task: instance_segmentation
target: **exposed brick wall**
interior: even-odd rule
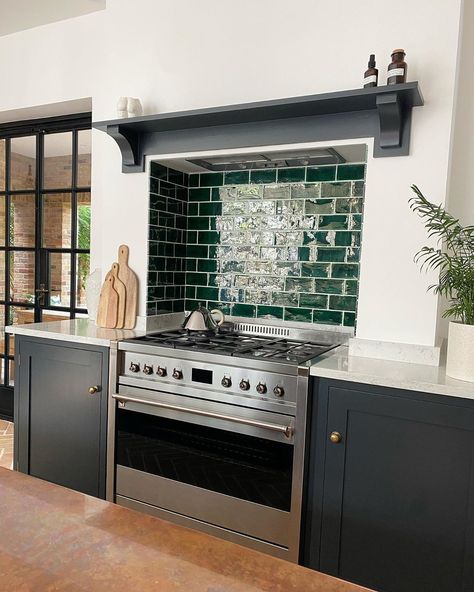
[[[67,248],[71,247],[71,200],[69,194],[47,194],[44,199],[43,215],[44,219],[43,230],[43,245],[47,247]],[[15,246],[35,246],[35,204],[33,195],[17,195],[11,198],[11,210],[12,228]],[[34,295],[34,257],[31,253],[15,252],[12,256],[12,268],[11,297],[16,300],[27,301]],[[69,304],[70,294],[70,280],[71,260],[70,255],[51,254],[51,296],[60,296],[61,304]],[[45,158],[44,177],[44,188],[71,188],[72,176],[71,155]],[[35,159],[16,153],[11,153],[11,190],[35,189],[36,166]],[[78,186],[90,186],[91,154],[80,154],[78,160]],[[5,189],[5,142],[0,139],[0,191]],[[0,244],[5,245],[5,200],[0,196]],[[4,289],[3,282],[5,266],[4,255],[0,253],[0,298],[4,298]],[[77,299],[81,306],[85,306],[84,286],[78,281],[78,294]],[[78,195],[78,204],[90,204],[90,193]],[[3,331],[3,315],[0,309],[0,331]]]

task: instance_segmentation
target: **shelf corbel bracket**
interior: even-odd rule
[[[138,134],[132,131],[125,129],[123,125],[117,124],[119,125],[107,125],[107,134],[113,138],[119,147],[122,157],[122,172],[125,173],[144,172],[145,168],[145,162],[140,150],[140,138]]]
[[[380,95],[376,97],[376,105],[379,118],[380,130],[379,144],[381,149],[388,148],[396,148],[401,146],[402,140],[403,119],[402,114],[402,109],[398,95],[395,91],[394,93]]]

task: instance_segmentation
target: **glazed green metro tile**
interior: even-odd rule
[[[266,318],[283,319],[284,307],[268,306],[262,305],[257,307],[257,317]]]
[[[332,278],[338,278],[357,279],[359,272],[359,266],[356,264],[341,264],[334,263],[332,266]]]
[[[312,322],[312,310],[304,308],[285,308],[284,317],[285,320],[293,321],[308,322]]]
[[[252,317],[256,317],[256,306],[245,304],[233,304],[232,309],[232,314],[235,316]]]
[[[337,171],[337,180],[345,181],[346,180],[360,180],[364,179],[365,171],[365,165],[361,164],[355,164],[353,165],[349,164],[344,165],[339,165]]]
[[[250,173],[250,183],[262,184],[269,183],[275,183],[276,179],[277,171],[274,169],[266,169],[262,170],[252,170]]]
[[[231,172],[226,172],[224,181],[225,185],[244,184],[249,183],[250,176],[248,171],[235,171]]]
[[[223,173],[200,173],[200,187],[214,187],[223,185],[223,181],[224,177]]]
[[[313,310],[313,322],[316,323],[332,325],[342,325],[343,313],[338,311],[324,310]]]
[[[190,189],[189,190],[189,200],[192,201],[210,201],[211,192],[210,188],[192,188]]]
[[[313,277],[324,278],[328,277],[330,272],[330,265],[321,263],[315,263],[311,262],[307,263],[305,262],[301,264],[302,272],[303,276]]]
[[[342,325],[355,327],[358,286],[365,167],[338,165],[242,170],[185,174],[160,166],[152,166],[156,176],[150,178],[147,315],[194,309],[199,301],[208,308],[222,307],[225,314],[240,317]]]
[[[317,181],[334,181],[336,177],[336,166],[319,166],[317,167],[307,167],[306,182]]]
[[[356,311],[357,302],[357,298],[354,296],[338,296],[334,295],[329,297],[329,307],[334,310],[352,311]]]
[[[306,171],[304,167],[298,168],[282,168],[278,169],[278,175],[277,177],[278,183],[283,183],[303,181],[305,180],[305,175]]]
[[[300,306],[304,307],[319,308],[327,308],[328,302],[328,297],[327,295],[311,293],[301,293],[300,296]]]

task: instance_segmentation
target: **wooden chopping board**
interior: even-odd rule
[[[110,328],[115,328],[117,323],[118,316],[119,296],[114,287],[114,277],[111,271],[106,276],[104,283],[101,290],[97,315],[97,325],[101,327]]]
[[[136,274],[132,271],[128,265],[129,251],[129,247],[125,245],[120,245],[118,252],[118,278],[122,281],[125,286],[126,294],[124,329],[133,329],[136,323],[138,292],[138,280]]]
[[[118,307],[117,320],[116,328],[120,329],[124,328],[125,321],[126,299],[126,288],[124,283],[118,278],[119,272],[119,267],[118,263],[113,263],[111,271],[114,279],[114,288],[118,294],[119,299],[118,303]]]

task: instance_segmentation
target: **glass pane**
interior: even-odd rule
[[[52,194],[43,196],[43,246],[53,248],[71,248],[71,232],[72,218],[71,195],[67,193],[65,194]]]
[[[77,187],[90,187],[91,183],[91,130],[82,130],[78,132],[78,157],[77,180]]]
[[[0,246],[5,246],[5,227],[6,207],[6,200],[5,196],[0,196]]]
[[[50,298],[49,303],[53,306],[62,306],[66,307],[70,305],[70,289],[71,267],[71,255],[62,253],[50,253],[49,280]]]
[[[76,308],[86,308],[85,281],[90,272],[90,254],[77,254],[77,269],[76,292]]]
[[[5,184],[5,175],[6,167],[5,162],[6,140],[2,139],[0,141],[0,191],[4,191],[6,189]]]
[[[42,312],[42,322],[50,322],[70,319],[70,315],[68,312],[43,309]]]
[[[35,189],[36,181],[36,137],[34,136],[11,138],[10,176],[10,187],[12,190]]]
[[[44,158],[43,187],[49,189],[70,188],[72,183],[72,132],[63,132],[65,133],[47,134],[44,137]]]
[[[5,272],[5,253],[4,251],[0,251],[0,300],[4,300],[5,298],[5,285],[6,281]]]
[[[15,306],[10,306],[8,314],[8,325],[20,325],[27,324],[35,322],[34,317],[34,310],[31,308],[27,308]],[[14,336],[9,334],[9,355],[14,355]]]
[[[77,247],[81,249],[90,249],[91,216],[91,196],[89,192],[86,192],[77,194],[77,235]]]
[[[34,303],[35,298],[34,291],[35,265],[35,252],[16,251],[10,253],[10,297],[12,301]]]
[[[0,353],[1,355],[5,354],[5,306],[1,304],[0,309]]]
[[[10,199],[10,244],[15,246],[26,247],[35,247],[35,195],[13,195]]]
[[[117,414],[117,462],[121,465],[226,495],[286,511],[290,511],[291,501],[293,458],[293,447],[288,444],[237,433],[228,432],[220,429],[123,410]],[[156,458],[166,458],[167,462],[156,462]]]
[[[12,386],[14,385],[14,376],[15,364],[14,360],[9,360],[9,385]]]

